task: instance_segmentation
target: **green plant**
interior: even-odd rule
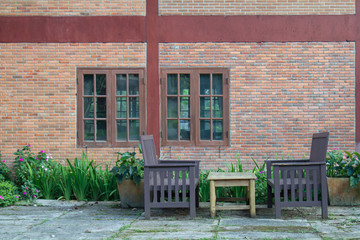
[[[17,194],[17,189],[15,185],[12,182],[8,181],[0,181],[0,207],[4,207],[6,206],[13,205],[17,200],[18,202],[19,197]]]
[[[60,164],[57,165],[59,176],[59,178],[57,183],[59,188],[62,195],[63,196],[59,196],[59,198],[66,198],[64,199],[69,200],[71,199],[72,191],[72,176],[70,170],[68,166],[63,166]]]
[[[20,195],[21,199],[22,199],[26,201],[31,202],[42,196],[42,194],[40,190],[36,188],[36,187],[32,181],[28,180],[26,180],[19,188]]]
[[[326,160],[327,172],[328,177],[350,177],[350,186],[355,187],[360,181],[360,154],[356,152],[351,153],[347,151],[343,151],[336,149],[328,152]]]
[[[2,156],[0,151],[0,181],[10,181],[11,179],[11,173],[8,167],[5,162],[7,161],[3,160],[2,161]]]
[[[86,197],[88,193],[89,187],[89,169],[93,167],[92,166],[94,161],[89,161],[85,153],[83,151],[82,155],[82,159],[80,160],[79,161],[76,157],[72,166],[71,162],[67,158],[67,162],[71,170],[72,184],[73,192],[77,200],[82,201],[86,200]]]
[[[143,160],[135,157],[136,153],[134,152],[128,152],[120,153],[122,152],[117,152],[117,158],[116,165],[112,168],[111,172],[115,177],[118,183],[120,183],[125,179],[130,179],[132,180],[138,185],[140,181],[143,177],[144,171],[144,164]]]

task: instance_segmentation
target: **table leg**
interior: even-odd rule
[[[211,217],[215,217],[216,211],[215,204],[216,206],[216,195],[215,184],[213,180],[211,180],[210,183],[210,211]]]
[[[252,217],[256,217],[256,213],[255,196],[255,180],[251,179],[250,182],[250,187],[249,185],[250,191],[250,216]]]

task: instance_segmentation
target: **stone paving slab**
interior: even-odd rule
[[[0,209],[0,239],[67,239],[103,239],[107,240],[118,239],[231,239],[360,239],[360,207],[329,207],[329,218],[325,220],[321,218],[321,208],[291,208],[282,210],[282,219],[275,219],[274,209],[269,209],[262,205],[257,205],[257,218],[249,218],[249,211],[218,211],[216,218],[210,218],[209,203],[201,203],[196,219],[190,219],[188,210],[180,209],[164,209],[152,210],[150,220],[144,220],[143,209],[122,209],[119,202],[88,202],[45,200],[38,200],[35,205],[21,206],[13,206]]]

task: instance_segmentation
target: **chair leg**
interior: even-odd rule
[[[196,188],[195,194],[196,192],[196,199],[195,197],[196,203],[196,208],[199,208],[199,184]]]
[[[145,190],[144,197],[144,205],[145,215],[145,219],[148,219],[146,220],[150,219],[150,197],[151,199],[150,193],[151,195],[150,191],[146,191]],[[145,189],[146,190],[146,186]]]
[[[272,208],[272,197],[273,199],[272,189],[270,185],[267,185],[267,206],[268,208]]]
[[[189,198],[190,202],[190,218],[192,219],[196,217],[196,192],[194,195],[194,191],[196,189],[192,189],[194,190],[192,191],[190,191],[190,200]],[[192,192],[193,192],[193,194],[191,194],[191,192]]]
[[[277,218],[281,218],[281,213],[280,198],[280,189],[276,188],[274,190],[275,206],[275,217]]]

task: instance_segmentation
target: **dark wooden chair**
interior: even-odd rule
[[[190,208],[190,217],[193,218],[196,216],[196,208],[199,204],[199,190],[198,186],[199,182],[199,161],[191,161],[161,160],[157,159],[153,137],[152,135],[142,135],[140,138],[144,162],[144,197],[145,219],[149,219],[151,208]]]
[[[328,143],[329,133],[327,132],[313,134],[311,147],[310,158],[305,160],[266,160],[267,174],[268,208],[272,208],[273,196],[275,199],[275,212],[276,218],[281,218],[281,207],[299,207],[322,206],[322,218],[328,218],[328,199],[327,190],[326,167],[326,158]],[[273,177],[272,174],[271,168],[273,171]]]

